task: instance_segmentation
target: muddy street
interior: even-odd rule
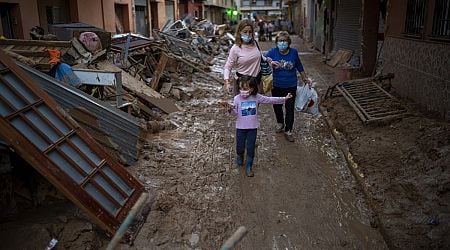
[[[237,249],[328,249],[333,248],[386,249],[382,236],[373,225],[373,215],[364,201],[363,195],[349,170],[322,117],[296,113],[295,132],[295,143],[288,142],[283,135],[274,132],[275,119],[271,105],[262,106],[260,116],[261,126],[258,132],[254,178],[245,177],[244,170],[234,165],[234,119],[215,104],[220,99],[232,99],[230,95],[224,94],[220,85],[195,73],[192,85],[184,82],[180,87],[189,98],[177,103],[184,111],[171,115],[172,128],[148,137],[138,165],[128,169],[145,185],[152,196],[152,206],[148,217],[132,246],[121,245],[123,249],[217,249],[240,226],[246,226],[248,233]],[[316,60],[321,56],[312,51],[301,56],[308,71],[308,60]],[[219,57],[212,73],[220,77],[225,54]],[[312,68],[311,77],[316,77]],[[268,43],[263,46],[273,45]]]

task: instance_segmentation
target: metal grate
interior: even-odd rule
[[[432,35],[434,36],[445,37],[450,38],[450,1],[446,0],[436,0],[435,4],[434,13],[433,24]]]
[[[336,87],[354,109],[361,120],[365,123],[376,121],[385,120],[398,117],[407,113],[407,111],[395,98],[380,87],[373,81],[369,80],[370,81],[353,81],[340,83]]]
[[[420,34],[423,32],[424,26],[425,9],[426,1],[424,0],[408,0],[407,7],[406,19],[405,28],[405,33],[412,34]]]

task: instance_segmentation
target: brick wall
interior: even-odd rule
[[[390,36],[386,38],[383,50],[383,73],[394,73],[395,77],[392,82],[393,87],[400,96],[410,99],[419,104],[427,110],[438,112],[445,120],[450,120],[450,44],[416,40]]]

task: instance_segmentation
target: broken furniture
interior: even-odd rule
[[[48,50],[55,50],[59,51],[61,56],[67,64],[73,65],[79,62],[90,63],[105,53],[105,51],[101,51],[94,55],[85,49],[81,42],[76,38],[74,38],[70,41],[53,41],[31,40],[24,40],[8,39],[0,40],[0,49],[3,49],[9,55],[28,65],[43,71],[49,71],[53,65],[50,62],[51,59]],[[26,61],[16,55],[18,55],[27,58]]]
[[[101,228],[112,234],[114,234],[137,201],[144,194],[144,187],[121,165],[107,154],[105,150],[82,128],[44,91],[34,82],[32,78],[2,51],[0,51],[0,134],[16,152],[79,207]]]
[[[396,118],[403,116],[407,113],[407,109],[394,97],[376,83],[380,81],[393,78],[394,74],[389,74],[389,75],[372,78],[368,78],[346,81],[338,83],[328,89],[326,95],[330,94],[332,96],[335,88],[340,92],[355,111],[358,116],[363,122],[364,124]]]
[[[109,49],[111,42],[111,33],[104,30],[100,28],[93,26],[89,24],[78,22],[73,23],[61,24],[53,24],[49,26],[51,33],[55,34],[58,40],[68,41],[74,38],[79,38],[80,34],[84,32],[92,32],[96,34],[99,38],[101,42],[103,49]]]
[[[80,83],[83,85],[100,87],[101,88],[105,86],[110,86],[114,87],[116,91],[115,96],[116,101],[115,106],[120,109],[123,105],[122,94],[122,80],[121,71],[113,72],[105,71],[101,70],[81,69],[72,69],[75,75],[80,79]]]
[[[72,43],[69,41],[52,41],[30,40],[5,39],[0,41],[0,48],[7,52],[11,52],[27,58],[30,62],[20,60],[21,62],[29,64],[32,63],[35,68],[42,70],[49,70],[52,66],[49,64],[50,58],[49,54],[47,50],[49,49],[56,50],[60,51],[61,55],[65,54],[72,47]]]
[[[190,40],[188,41],[178,38],[170,34],[158,31],[154,31],[153,34],[156,39],[166,41],[166,45],[168,49],[168,51],[176,55],[183,57],[187,59],[196,60],[200,63],[207,65],[209,65],[213,58],[209,55],[203,53],[199,51],[197,47],[192,45]]]

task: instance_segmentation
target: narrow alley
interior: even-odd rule
[[[132,168],[132,172],[145,184],[150,193],[156,193],[155,205],[131,249],[181,249],[186,248],[217,249],[241,224],[250,230],[240,245],[240,249],[328,249],[332,248],[385,249],[386,245],[377,229],[373,227],[372,213],[365,202],[361,191],[350,172],[343,157],[322,117],[300,113],[296,114],[295,133],[296,139],[293,144],[274,131],[274,117],[271,105],[262,106],[261,127],[258,131],[259,144],[257,148],[254,178],[245,177],[243,169],[237,168],[234,163],[234,120],[216,105],[217,100],[232,98],[224,93],[221,86],[208,84],[204,79],[196,78],[191,88],[193,100],[181,103],[186,114],[171,117],[181,127],[149,137],[147,150],[138,167]],[[321,61],[321,54],[302,46],[301,59],[320,89],[326,87],[321,79],[334,74]],[[224,58],[215,67],[220,73]],[[265,50],[274,44],[267,42],[262,45]],[[296,38],[294,42],[296,47],[301,46],[300,39]]]
[[[0,0],[0,249],[184,250],[195,250],[412,249],[450,249],[450,0],[298,0],[100,0]],[[255,97],[259,78],[266,94],[277,98]],[[285,119],[273,103],[284,102]],[[243,81],[233,94],[232,87],[236,80]],[[292,111],[295,103],[295,121],[291,131]],[[289,92],[296,90],[299,98],[292,99]],[[256,153],[241,155],[245,139],[246,151]]]

